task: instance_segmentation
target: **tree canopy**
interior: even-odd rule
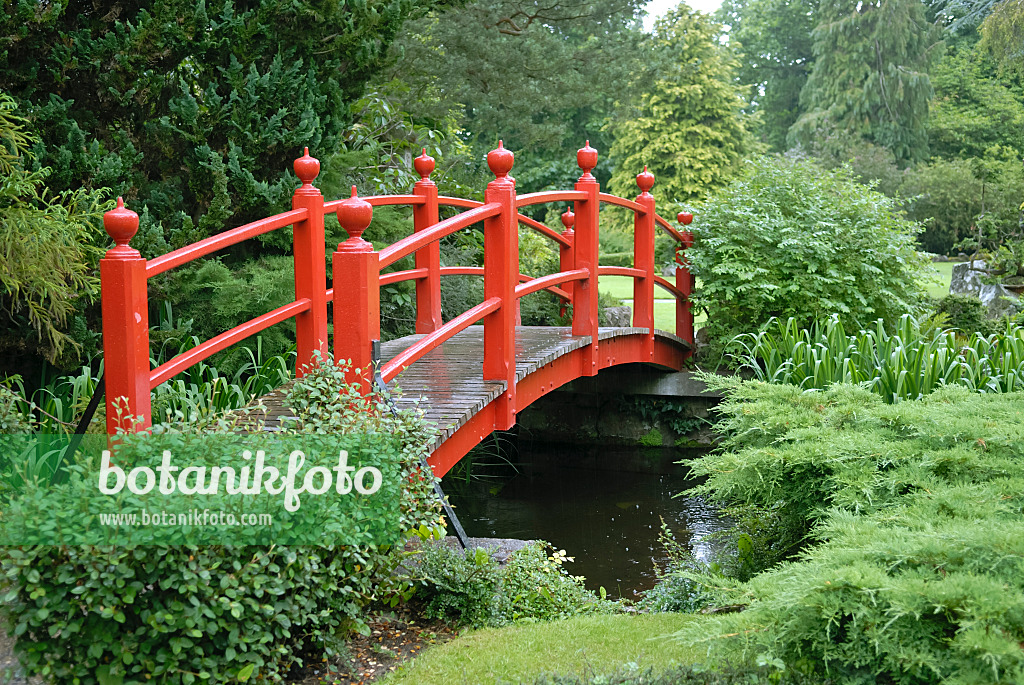
[[[818,7],[813,38],[814,66],[801,94],[804,112],[791,129],[789,142],[806,144],[830,126],[857,133],[872,142],[887,148],[901,161],[916,161],[926,157],[928,148],[926,125],[929,101],[933,93],[928,71],[940,54],[941,44],[937,29],[927,22],[924,7],[920,0],[825,0]]]
[[[610,126],[614,139],[610,153],[616,168],[609,183],[613,193],[628,197],[637,193],[635,176],[646,164],[655,176],[657,197],[676,203],[693,200],[724,184],[735,170],[749,143],[749,137],[740,114],[743,106],[742,89],[733,81],[737,63],[729,49],[718,41],[720,26],[709,17],[682,4],[655,23],[654,40],[665,59],[634,105],[626,104]]]

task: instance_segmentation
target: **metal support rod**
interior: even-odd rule
[[[398,410],[386,387],[381,374],[381,344],[379,340],[372,340],[371,345],[371,356],[374,378],[374,383],[377,391],[382,397],[393,415],[398,417]],[[468,548],[468,538],[461,524],[441,486],[439,478],[434,478],[434,491],[455,533],[457,539],[463,549]],[[421,457],[421,466],[433,476],[433,472],[425,457]]]

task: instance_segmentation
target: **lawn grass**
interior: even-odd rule
[[[452,685],[458,683],[531,682],[542,673],[578,674],[587,671],[598,673],[612,671],[629,661],[663,670],[675,664],[698,663],[705,652],[704,648],[683,645],[666,637],[691,621],[701,619],[689,614],[659,614],[582,616],[560,621],[514,625],[498,629],[486,629],[469,633],[450,642],[430,648],[381,682],[385,685]]]
[[[952,276],[952,269],[958,262],[934,262],[930,265],[935,271],[939,279],[939,283],[931,282],[926,283],[927,292],[929,296],[940,298],[948,295]]]

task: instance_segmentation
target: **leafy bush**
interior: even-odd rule
[[[416,573],[420,576],[415,595],[424,602],[424,613],[427,617],[440,619],[464,625],[479,627],[498,624],[497,592],[500,581],[499,566],[486,549],[478,548],[471,550],[454,550],[441,544],[427,544],[420,553]]]
[[[655,612],[678,612],[693,613],[716,601],[721,594],[715,591],[716,582],[707,583],[709,576],[717,570],[695,558],[686,545],[678,541],[666,524],[662,520],[659,542],[667,558],[664,571],[659,565],[654,566],[657,580],[656,585],[645,593],[637,605],[640,610]]]
[[[809,329],[800,329],[792,318],[785,323],[775,320],[758,333],[738,336],[735,344],[743,350],[737,357],[743,369],[749,369],[758,380],[795,385],[803,389],[823,389],[837,383],[859,384],[882,396],[887,403],[917,399],[945,385],[960,385],[982,393],[1005,393],[1024,389],[1024,328],[1008,323],[1004,332],[987,336],[975,333],[962,343],[954,332],[935,331],[926,335],[913,317],[904,314],[895,333],[889,334],[879,320],[874,329],[847,336],[838,315],[816,323]]]
[[[378,583],[387,582],[400,558],[383,546],[174,546],[45,546],[5,548],[0,565],[9,590],[3,606],[19,657],[29,674],[39,674],[54,682],[115,683],[154,680],[171,683],[254,681],[280,683],[291,668],[334,648],[335,632],[351,628],[367,630],[360,611],[379,592]],[[406,412],[396,417],[343,383],[344,369],[325,360],[293,385],[291,397],[303,402],[294,408],[299,420],[287,430],[296,433],[361,433],[399,440],[403,467],[402,525],[407,529],[436,526],[438,515],[431,491],[432,478],[421,473],[421,462],[426,446],[423,418]],[[211,432],[234,432],[236,424],[229,416],[206,428]],[[155,426],[154,432],[169,431],[167,426]]]
[[[974,333],[987,334],[995,332],[992,320],[987,318],[987,310],[979,298],[974,296],[954,293],[945,296],[938,301],[935,311],[937,315],[945,317],[942,322],[966,335]]]
[[[761,661],[781,660],[788,668],[811,669],[843,682],[944,683],[1012,683],[1024,678],[1024,425],[1021,415],[1022,394],[979,395],[962,388],[942,388],[918,401],[889,405],[863,388],[840,384],[820,392],[805,392],[796,387],[725,379],[715,384],[728,395],[721,406],[727,449],[694,462],[696,472],[709,478],[698,491],[734,505],[774,506],[804,527],[814,544],[800,559],[760,575],[739,589],[750,604],[743,612],[718,616],[685,627],[679,637],[704,644],[710,634],[723,654]]]
[[[892,326],[904,312],[917,310],[924,294],[917,277],[926,263],[915,251],[914,238],[920,227],[900,217],[893,200],[856,182],[848,170],[826,171],[811,162],[764,157],[749,161],[743,174],[699,209],[693,228],[696,246],[688,251],[693,269],[702,284],[693,300],[708,311],[707,329],[712,341],[720,347],[737,335],[756,329],[774,317],[784,320],[793,317],[799,326],[809,325],[812,320],[838,313],[855,326],[865,326],[879,318]]]
[[[947,255],[955,252],[960,242],[968,236],[977,217],[983,210],[982,180],[978,179],[969,160],[937,160],[908,170],[900,188],[900,194],[906,198],[905,203],[909,218],[922,223],[925,228],[918,238],[923,250],[933,253]]]
[[[612,613],[618,609],[617,603],[596,597],[583,586],[584,578],[570,575],[562,566],[573,559],[562,550],[547,554],[547,543],[535,542],[513,553],[504,567],[500,567],[486,549],[455,550],[440,544],[429,544],[422,550],[417,568],[417,597],[424,601],[427,615],[477,627],[502,625],[519,620],[551,620],[589,613]]]

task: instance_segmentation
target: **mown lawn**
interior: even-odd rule
[[[498,629],[486,629],[466,634],[452,641],[429,649],[382,681],[384,685],[451,685],[459,683],[531,682],[542,673],[578,674],[587,671],[597,673],[613,671],[629,661],[661,671],[675,664],[694,663],[700,660],[705,650],[683,645],[666,637],[689,622],[700,619],[688,614],[663,613],[646,615],[583,616],[560,621],[514,625]]]

